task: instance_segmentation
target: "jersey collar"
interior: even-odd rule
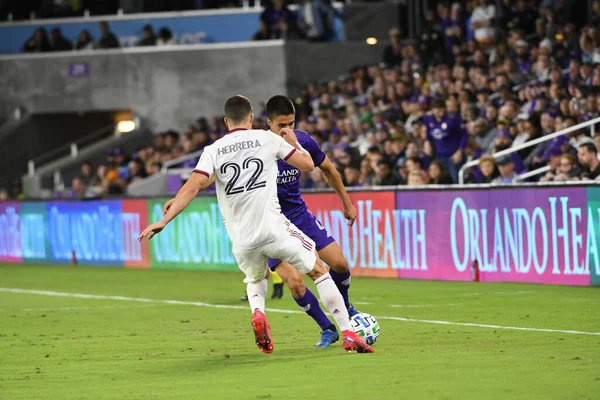
[[[248,129],[245,128],[238,128],[234,129],[225,133],[227,134],[225,135],[229,134],[239,131],[243,131]]]

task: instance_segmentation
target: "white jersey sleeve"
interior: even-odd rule
[[[215,164],[214,158],[213,158],[211,150],[212,150],[211,146],[207,146],[204,150],[196,166],[193,171],[193,172],[197,173],[201,173],[209,178],[214,174]]]
[[[276,151],[276,158],[286,161],[296,152],[296,148],[295,148],[287,142],[280,136],[274,133],[271,136],[272,143]]]

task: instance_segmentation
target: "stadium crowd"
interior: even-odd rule
[[[519,174],[548,165],[550,171],[528,179],[543,181],[600,180],[600,133],[592,137],[587,127],[496,160],[491,154],[600,116],[600,1],[595,1],[590,25],[576,27],[556,2],[519,0],[499,10],[487,0],[473,0],[465,3],[442,4],[426,15],[424,32],[419,41],[401,41],[398,27],[390,30],[390,43],[384,52],[382,62],[353,68],[340,80],[308,84],[295,100],[297,107],[296,129],[308,131],[327,153],[342,175],[347,186],[450,184],[457,182],[459,167],[468,161],[479,160],[479,166],[467,170],[466,183],[515,183]],[[95,182],[96,187],[111,193],[122,192],[128,183],[158,172],[164,162],[203,148],[223,135],[226,129],[220,118],[201,118],[181,134],[171,131],[157,135],[154,145],[141,149],[128,157],[118,149],[107,158],[107,166],[99,166],[97,175],[87,174],[88,183]],[[302,177],[303,188],[318,188],[328,186],[319,169]],[[267,128],[263,103],[255,122],[256,128]],[[191,159],[178,166],[192,168],[197,160]]]
[[[422,35],[417,40],[402,41],[399,27],[390,31],[389,43],[379,63],[351,68],[340,80],[309,83],[294,100],[297,106],[297,128],[310,132],[338,168],[347,186],[448,184],[457,182],[459,169],[466,161],[479,160],[479,166],[467,170],[466,183],[515,183],[519,174],[547,166],[548,172],[527,179],[536,181],[600,180],[600,133],[592,137],[589,129],[582,129],[498,159],[489,155],[600,116],[600,0],[594,1],[588,25],[572,23],[570,2],[546,0],[503,0],[500,9],[491,1],[471,0],[466,2],[442,3],[424,15]],[[157,135],[154,144],[127,155],[120,149],[111,150],[105,164],[99,166],[83,165],[81,175],[73,185],[78,196],[84,197],[122,193],[128,184],[158,172],[165,162],[201,149],[223,135],[226,129],[220,117],[211,119],[201,118],[182,132],[169,131]],[[319,169],[302,177],[303,188],[318,188],[328,186]],[[267,128],[264,109],[257,109],[256,128]],[[195,158],[178,165],[189,169],[195,165]]]

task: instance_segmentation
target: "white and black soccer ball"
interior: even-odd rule
[[[376,341],[379,336],[380,332],[380,328],[379,324],[376,319],[372,316],[368,314],[364,313],[360,313],[355,315],[350,319],[352,327],[354,332],[360,336],[368,345],[373,345]]]

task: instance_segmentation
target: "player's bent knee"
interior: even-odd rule
[[[314,267],[312,271],[306,274],[313,280],[313,281],[319,278],[328,273],[327,269],[326,269],[322,263],[318,260]]]
[[[349,265],[346,259],[344,257],[343,259],[337,260],[334,263],[330,264],[330,268],[334,271],[340,273],[344,273],[348,271],[349,269]]]

